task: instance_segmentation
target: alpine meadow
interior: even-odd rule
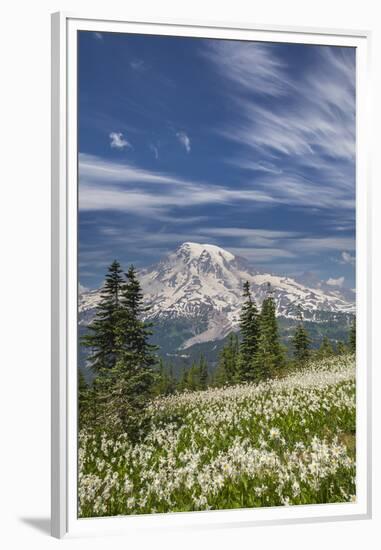
[[[80,31],[78,37],[78,209],[78,517],[83,518],[125,515],[356,502],[356,414],[355,147],[355,48],[312,45]]]

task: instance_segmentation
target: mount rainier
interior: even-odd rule
[[[139,271],[139,279],[143,290],[145,302],[149,309],[145,317],[166,332],[175,333],[176,348],[185,350],[196,344],[221,340],[233,330],[238,330],[240,308],[242,304],[242,286],[245,281],[249,281],[253,296],[258,306],[262,303],[270,285],[275,300],[277,315],[282,318],[296,320],[300,308],[306,321],[321,322],[355,313],[355,292],[349,290],[343,291],[320,282],[306,286],[293,278],[266,273],[253,269],[247,261],[215,245],[186,242],[153,267]],[[91,321],[100,298],[100,289],[82,293],[79,298],[79,324],[84,327]]]

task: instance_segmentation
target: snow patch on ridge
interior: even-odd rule
[[[239,316],[242,303],[242,286],[245,281],[249,281],[253,295],[259,307],[265,297],[270,283],[275,301],[277,315],[293,319],[297,319],[299,306],[308,320],[316,320],[319,312],[354,313],[355,307],[353,302],[347,299],[336,289],[309,288],[289,277],[284,277],[255,271],[243,260],[215,245],[186,242],[152,268],[140,272],[139,276],[146,303],[150,307],[146,317],[151,320],[180,319],[194,320],[196,325],[198,320],[207,321],[207,329],[200,334],[195,334],[180,346],[184,349],[194,344],[223,338],[232,330],[238,330]],[[100,291],[94,290],[80,295],[79,302],[80,323],[87,324],[100,298]]]

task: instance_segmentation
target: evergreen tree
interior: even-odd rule
[[[231,385],[239,381],[238,363],[239,361],[239,343],[237,334],[231,333],[229,336],[228,341],[220,353],[218,363],[215,374],[215,384],[218,386]]]
[[[148,401],[152,394],[156,377],[153,368],[157,360],[154,352],[157,348],[149,343],[149,338],[152,333],[149,325],[142,320],[142,316],[147,310],[143,305],[143,295],[134,267],[131,265],[126,275],[126,283],[122,286],[120,302],[121,309],[116,330],[116,346],[118,350],[118,359],[110,375],[103,376],[102,383],[103,396],[106,400],[105,405],[114,424],[121,427],[132,439],[136,438],[143,428],[144,412]]]
[[[349,349],[351,353],[355,353],[356,351],[356,318],[354,318],[350,327],[349,338]]]
[[[336,348],[336,352],[338,355],[342,355],[346,353],[347,351],[347,349],[345,343],[341,341],[338,341]]]
[[[195,362],[194,362],[187,372],[187,389],[194,390],[192,391],[199,389],[200,387],[200,370],[199,365]]]
[[[175,378],[173,374],[173,368],[172,364],[167,368],[164,363],[162,358],[160,358],[158,371],[157,381],[155,389],[156,390],[156,394],[161,395],[168,395],[174,393],[176,386],[176,382]]]
[[[131,266],[124,281],[119,263],[115,261],[109,268],[94,322],[90,326],[91,334],[84,339],[84,344],[91,348],[90,363],[96,374],[93,384],[94,404],[94,423],[105,429],[126,432],[133,441],[142,433],[145,417],[145,409],[152,392],[155,376],[153,369],[156,359],[153,346],[149,344],[150,329],[141,319],[145,309],[143,305],[143,297],[134,267]]]
[[[169,394],[173,394],[176,390],[176,387],[177,381],[173,371],[173,365],[174,364],[170,363],[169,368],[169,385],[168,392]]]
[[[200,359],[199,366],[199,388],[203,390],[207,388],[209,375],[208,374],[208,366],[205,358],[203,354],[202,354]]]
[[[181,375],[180,375],[177,387],[177,389],[181,392],[187,389],[188,389],[188,371],[185,366],[182,369]]]
[[[155,393],[159,395],[166,394],[168,381],[167,378],[167,374],[165,369],[164,362],[162,358],[159,359],[158,367],[158,371],[156,379],[155,389]]]
[[[317,357],[320,358],[326,358],[331,356],[335,353],[334,352],[332,345],[329,339],[325,336],[322,341],[321,345],[317,352]]]
[[[258,311],[255,303],[252,298],[250,290],[250,285],[248,281],[246,281],[243,286],[243,296],[245,300],[241,310],[240,321],[241,342],[240,345],[239,372],[239,380],[244,382],[253,380],[256,376],[253,365],[258,348],[259,327],[258,320]]]
[[[95,318],[89,326],[89,333],[82,338],[82,344],[90,349],[88,361],[94,372],[98,374],[101,370],[111,368],[116,365],[117,355],[117,338],[118,326],[122,315],[121,300],[121,295],[123,284],[122,270],[119,263],[115,260],[109,267],[106,276],[104,285],[101,291],[101,298],[99,304],[97,305]]]
[[[131,441],[136,441],[144,434],[149,422],[146,412],[147,402],[152,395],[153,385],[155,380],[153,369],[143,364],[138,356],[124,350],[113,368],[106,371],[97,379],[99,399],[101,403],[101,410],[102,428],[106,427],[110,431],[127,433]]]
[[[91,388],[87,383],[83,374],[81,370],[78,367],[78,408],[79,426],[82,427],[88,422],[91,411]]]
[[[143,305],[143,296],[139,282],[137,278],[135,268],[131,265],[126,274],[126,283],[123,285],[121,299],[122,313],[118,328],[118,335],[121,347],[124,351],[134,355],[143,366],[151,366],[155,364],[157,360],[155,354],[156,347],[149,343],[149,338],[152,334],[151,328],[152,324],[143,321],[142,316],[150,309]]]
[[[299,308],[299,322],[295,330],[294,336],[292,342],[293,350],[293,354],[296,361],[301,364],[305,363],[309,359],[310,355],[310,339],[307,331],[304,326],[303,321],[302,313]]]
[[[275,303],[270,284],[268,284],[267,294],[262,304],[261,313],[259,319],[259,332],[258,347],[254,365],[255,369],[256,380],[261,380],[276,376],[285,365],[285,359],[283,347],[280,344],[277,324]]]

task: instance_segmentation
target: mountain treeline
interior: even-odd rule
[[[243,303],[240,315],[240,335],[233,332],[228,336],[226,344],[220,352],[216,368],[212,371],[203,355],[189,367],[184,369],[179,377],[175,377],[173,366],[157,356],[158,347],[151,344],[152,324],[142,320],[149,308],[143,306],[143,294],[133,265],[124,273],[119,263],[115,260],[109,267],[94,318],[81,342],[89,350],[88,365],[94,375],[92,383],[87,384],[80,370],[78,379],[79,425],[125,432],[133,440],[139,438],[149,422],[146,412],[148,402],[154,395],[166,395],[189,390],[204,390],[211,386],[218,387],[246,383],[254,383],[281,376],[291,369],[299,368],[312,358],[325,358],[335,354],[354,353],[356,348],[356,324],[354,319],[349,332],[348,342],[338,342],[335,347],[325,336],[319,349],[312,351],[310,335],[304,325],[301,308],[298,314],[298,321],[291,340],[292,357],[287,356],[287,350],[280,342],[275,300],[270,284],[260,309],[251,295],[249,281],[243,284]]]

